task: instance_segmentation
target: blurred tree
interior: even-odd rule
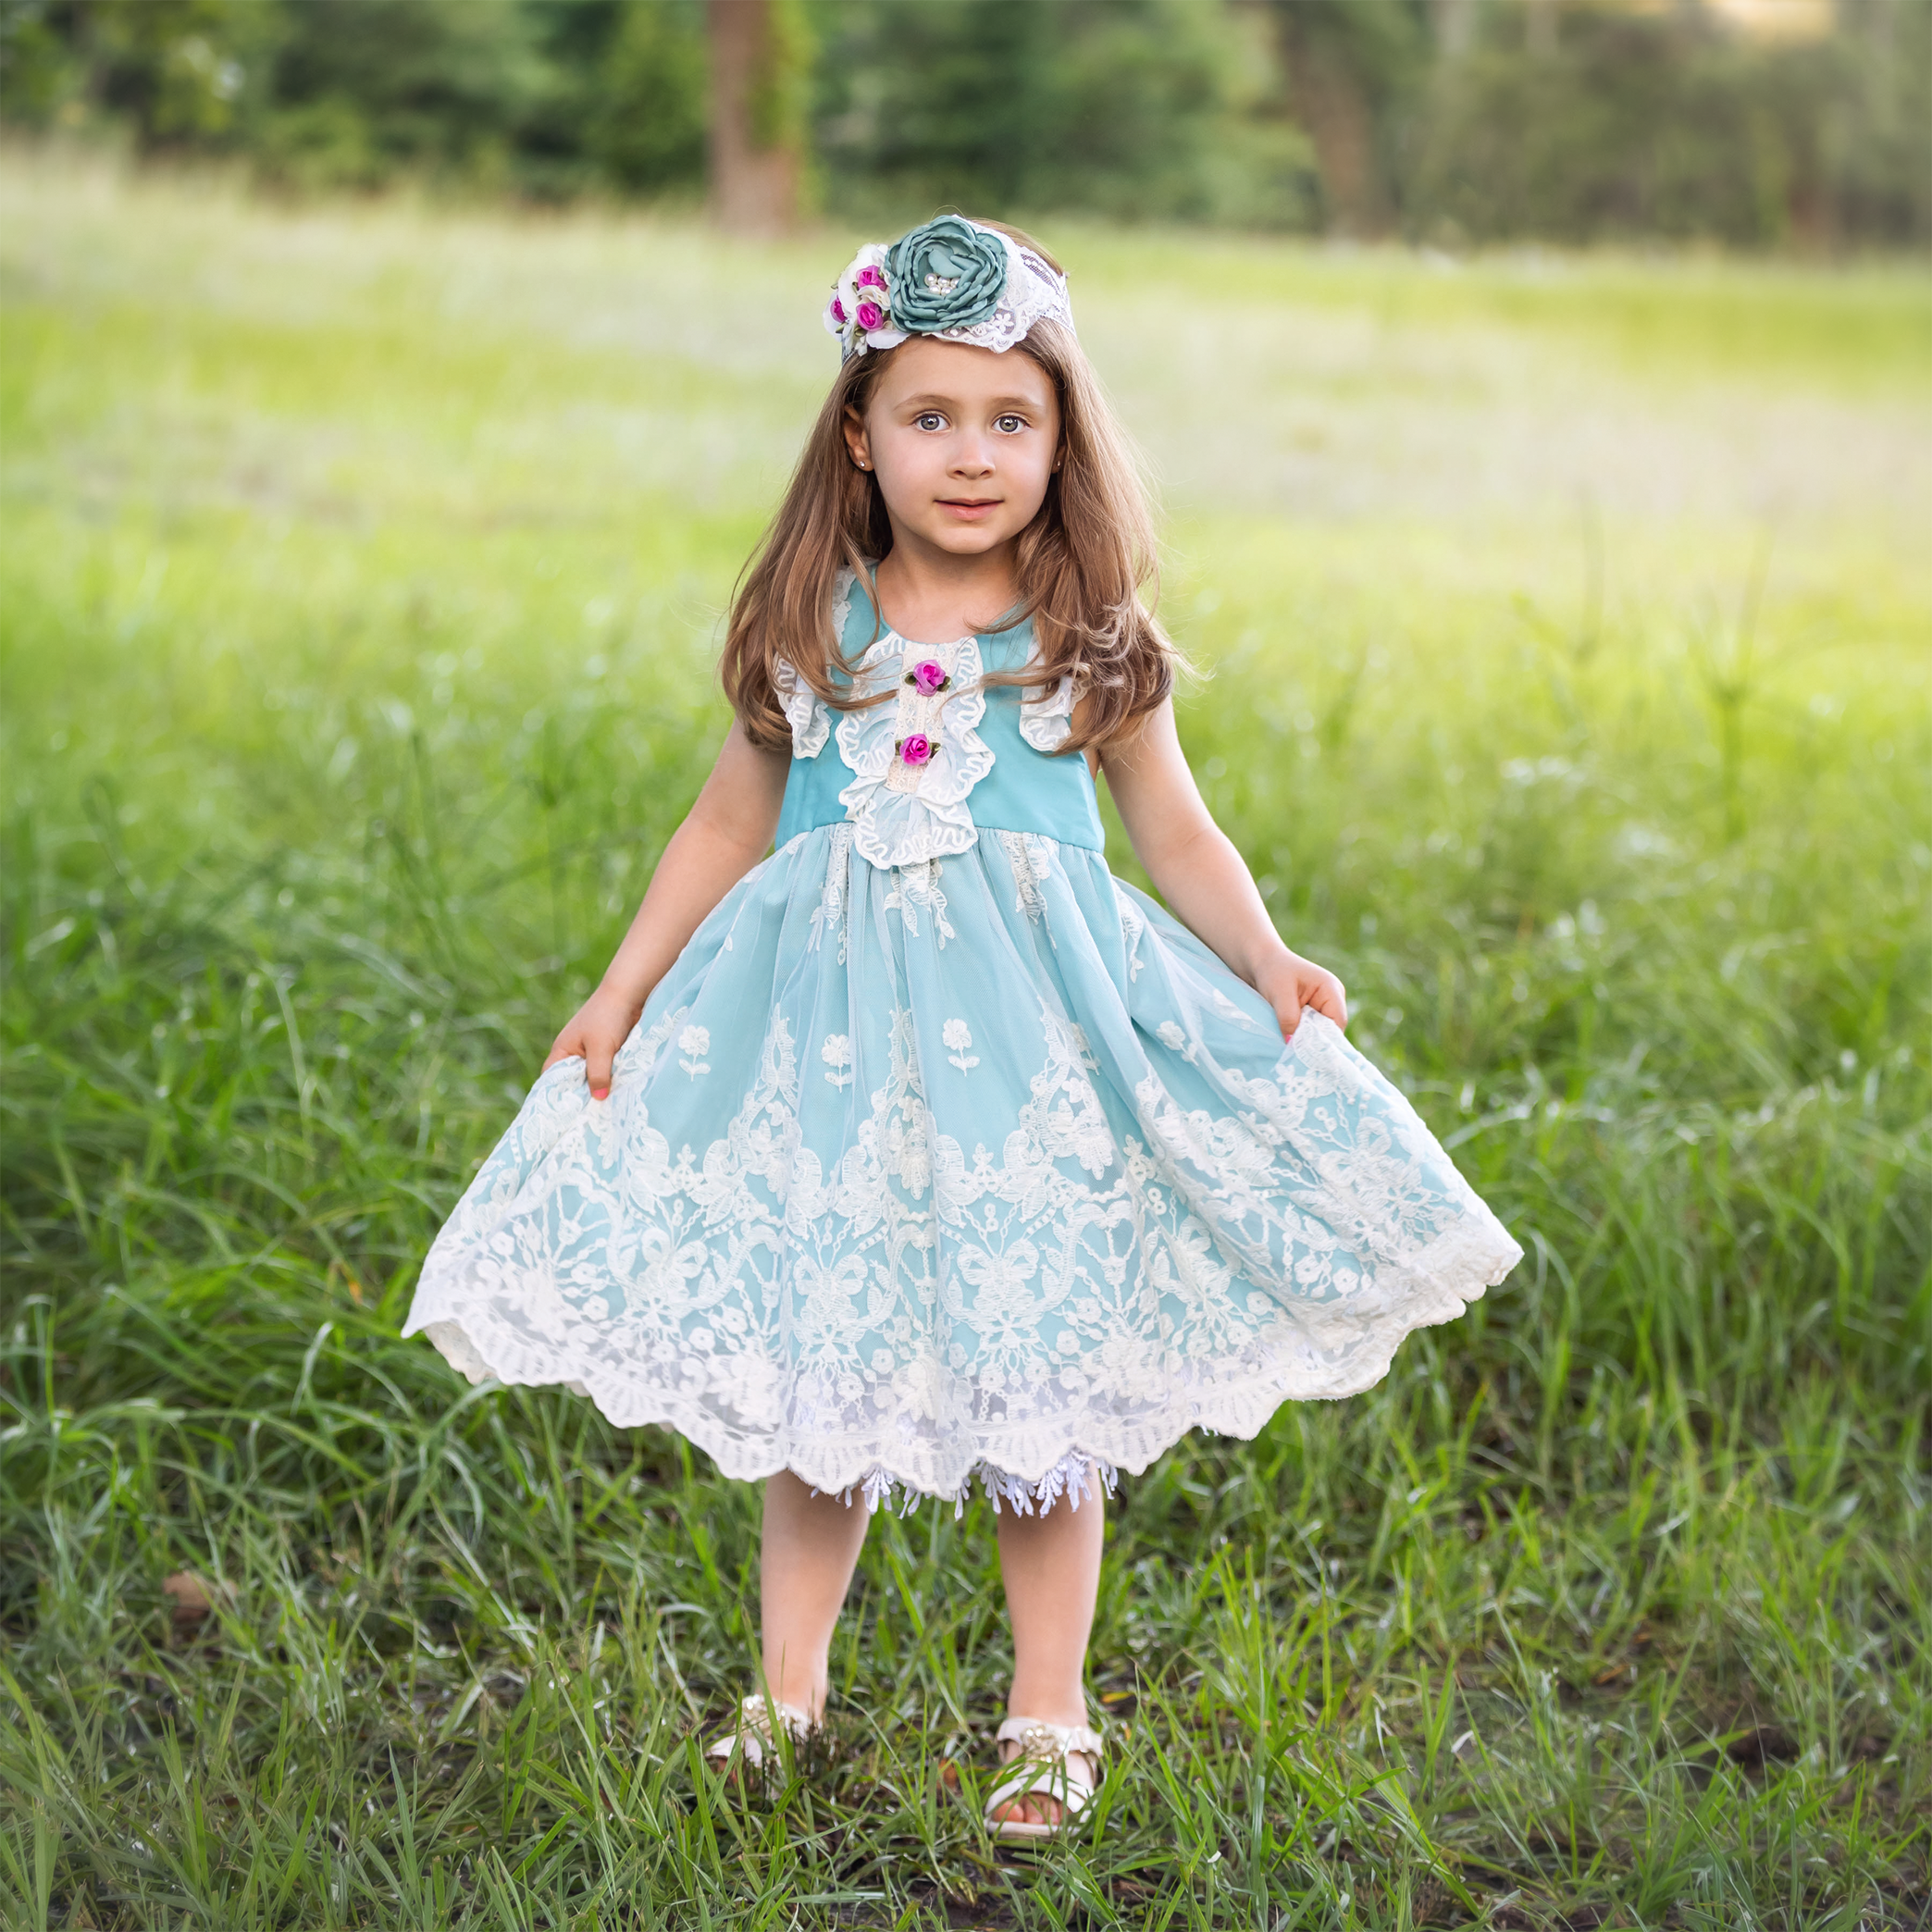
[[[631,191],[656,192],[702,182],[707,155],[708,51],[700,0],[627,0],[601,67],[594,115],[589,127],[589,150],[608,180]]]
[[[1408,153],[1403,183],[1406,223],[1413,233],[1478,242],[1528,235],[1571,242],[1645,236],[1713,239],[1748,246],[1828,242],[1849,230],[1904,242],[1932,230],[1926,135],[1932,0],[1858,0],[1836,38],[1809,44],[1763,43],[1737,34],[1706,10],[1687,5],[1661,16],[1599,5],[1568,6],[1556,42],[1532,51],[1498,9],[1482,42],[1463,59],[1438,68]]]
[[[242,130],[251,91],[259,91],[282,25],[279,8],[264,0],[0,0],[0,111],[28,125],[40,125],[64,105],[128,122],[142,147],[224,144]]]
[[[544,93],[547,79],[527,8],[515,0],[289,0],[274,75],[275,107],[264,130],[265,152],[281,173],[319,185],[382,180],[402,167],[489,180],[509,177],[512,150]]]
[[[1395,208],[1390,153],[1399,106],[1421,79],[1427,58],[1429,19],[1416,0],[1272,0],[1286,55],[1288,91],[1296,116],[1312,139],[1319,172],[1325,223],[1331,232],[1365,236],[1383,235],[1394,223]]]
[[[0,0],[0,121],[15,129],[43,129],[66,110],[70,115],[79,110],[83,80],[66,17],[71,10],[50,0]]]
[[[709,144],[712,203],[715,218],[728,229],[749,232],[777,232],[794,225],[800,207],[813,40],[799,0],[706,0],[711,76]]]
[[[1817,135],[1833,234],[1932,242],[1932,0],[1839,0],[1839,37],[1834,52],[1842,68],[1843,85]]]
[[[515,127],[511,172],[517,190],[538,200],[563,201],[597,187],[606,173],[595,151],[594,130],[601,110],[606,61],[624,20],[626,0],[520,0],[537,62],[538,83]]]
[[[407,171],[561,198],[602,185],[640,195],[696,191],[710,166],[717,207],[733,223],[764,229],[792,220],[821,167],[828,192],[852,217],[888,222],[947,202],[991,211],[1093,210],[1112,217],[1468,239],[1699,236],[1751,246],[1932,241],[1932,0],[1837,0],[1837,31],[1813,44],[1770,44],[1728,28],[1710,0],[0,0],[0,117],[9,128],[125,126],[139,148],[245,152],[269,179],[319,188],[376,187]]]
[[[915,207],[951,204],[987,211],[1087,207],[1122,218],[1194,218],[1257,226],[1299,225],[1309,214],[1314,179],[1307,142],[1286,116],[1271,40],[1259,15],[1205,0],[878,0],[823,1],[817,12],[825,46],[817,114],[819,149],[835,195],[893,218]]]
[[[1289,115],[1276,47],[1257,14],[1200,0],[1144,0],[1137,5],[1062,0],[1057,8],[1065,38],[1049,76],[1046,124],[1035,144],[1025,199],[1033,207],[1084,206],[1121,219],[1181,219],[1266,228],[1307,226],[1315,205],[1315,161],[1306,136]]]

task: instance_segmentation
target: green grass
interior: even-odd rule
[[[1362,1045],[1406,1084],[1530,1253],[1464,1322],[1412,1338],[1372,1394],[1283,1410],[1255,1443],[1193,1439],[1122,1486],[1093,1647],[1093,1688],[1120,1740],[1093,1829],[1036,1856],[996,1855],[974,1820],[1009,1661],[984,1510],[875,1523],[838,1644],[833,1748],[762,1798],[721,1792],[694,1752],[747,1680],[757,1499],[661,1431],[620,1432],[561,1393],[470,1389],[398,1330],[427,1242],[612,944],[724,728],[711,663],[716,617],[829,371],[814,310],[843,231],[764,253],[675,224],[259,206],[193,182],[132,184],[14,154],[0,162],[6,1051],[0,1451],[0,1888],[10,1924],[107,1926],[874,1926],[1908,1928],[1932,1913],[1932,1271],[1928,960],[1926,275],[1606,261],[1469,264],[1069,231],[1081,325],[1168,489],[1166,613],[1203,670],[1183,724],[1197,770],[1295,944],[1344,973]],[[161,1584],[185,1568],[211,1584],[212,1616],[177,1627]]]

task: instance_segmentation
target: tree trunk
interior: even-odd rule
[[[1479,0],[1430,0],[1430,15],[1438,50],[1442,57],[1448,60],[1458,59],[1474,45],[1479,20]]]
[[[709,143],[712,208],[716,222],[730,232],[773,234],[792,228],[799,215],[801,161],[799,135],[782,110],[787,54],[774,14],[779,0],[706,0],[712,77]]]
[[[1311,21],[1312,9],[1304,1],[1282,8],[1289,99],[1294,114],[1314,145],[1330,232],[1365,239],[1387,233],[1393,212],[1377,150],[1374,115],[1368,93],[1344,47]]]

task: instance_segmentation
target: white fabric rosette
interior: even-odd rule
[[[824,312],[824,327],[841,341],[842,357],[863,353],[866,347],[882,350],[895,346],[906,340],[906,333],[891,326],[890,291],[886,270],[888,249],[880,243],[864,243],[839,276]]]

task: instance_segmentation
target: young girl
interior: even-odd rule
[[[1016,1660],[988,1821],[1001,1837],[1045,1837],[1089,1800],[1100,1770],[1083,1681],[1102,1547],[1102,1493],[1196,1427],[1250,1438],[1283,1400],[1347,1396],[1377,1381],[1407,1331],[1455,1318],[1521,1256],[1397,1091],[1345,1043],[1343,985],[1279,939],[1247,870],[1197,795],[1175,730],[1171,649],[1144,601],[1152,533],[1132,460],[1077,341],[1060,268],[1018,230],[948,215],[856,256],[825,311],[843,365],[731,614],[723,673],[737,721],[599,988],[557,1036],[539,1083],[429,1253],[409,1320],[474,1380],[571,1385],[618,1425],[668,1424],[739,1480],[764,1479],[761,1684],[712,1753],[759,1765],[783,1729],[802,1738],[823,1714],[831,1637],[873,1507],[894,1492],[963,1500],[975,1476],[993,1501]],[[1094,781],[1100,774],[1168,910],[1108,874]]]

